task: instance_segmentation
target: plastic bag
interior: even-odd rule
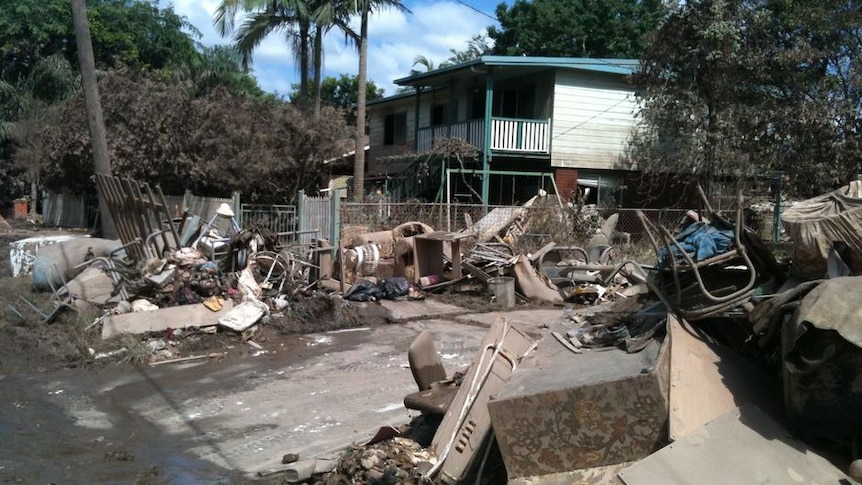
[[[375,301],[380,299],[383,295],[381,288],[367,280],[359,280],[345,293],[344,298],[348,300],[361,302],[368,301]]]
[[[384,278],[380,283],[383,298],[391,299],[407,295],[410,287],[410,284],[406,278],[402,277]]]

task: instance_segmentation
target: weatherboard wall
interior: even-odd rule
[[[559,70],[556,75],[554,94],[554,105],[551,146],[551,165],[557,167],[588,169],[625,169],[619,162],[635,124],[636,103],[633,89],[624,79],[574,71]]]

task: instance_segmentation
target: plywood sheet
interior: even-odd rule
[[[722,416],[691,434],[649,456],[621,472],[619,476],[626,485],[713,485],[812,484],[837,484],[849,478],[828,461],[811,450],[803,443],[792,438],[789,432],[759,408],[750,403]]]
[[[672,441],[685,437],[715,419],[748,402],[753,402],[771,412],[780,408],[780,392],[760,370],[726,348],[713,344],[709,344],[700,338],[688,323],[679,321],[673,314],[668,313],[668,328],[671,344],[670,369],[671,373],[669,435]]]

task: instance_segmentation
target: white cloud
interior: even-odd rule
[[[397,88],[391,81],[408,75],[415,58],[421,54],[438,64],[450,56],[450,49],[464,50],[470,38],[484,31],[492,20],[465,6],[450,0],[433,0],[424,3],[406,2],[413,14],[390,9],[372,13],[369,23],[368,78],[385,89],[387,94],[394,94]],[[275,32],[261,44],[253,56],[255,74],[261,86],[268,91],[289,92],[291,83],[297,82],[298,70],[294,64],[292,55],[282,36]],[[204,45],[227,44],[231,40],[220,37],[213,28],[212,17],[220,2],[215,0],[174,0],[172,4],[177,13],[186,17],[203,35],[201,41]],[[342,73],[355,74],[358,70],[358,55],[353,45],[345,45],[343,34],[334,29],[326,38],[324,57],[324,75],[337,76]],[[352,20],[358,32],[358,19]],[[164,0],[160,0],[163,6],[169,3]]]

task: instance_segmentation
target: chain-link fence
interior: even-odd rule
[[[618,232],[627,233],[632,244],[644,243],[644,228],[637,214],[638,209],[626,208],[601,211],[593,206],[575,207],[555,203],[530,207],[510,206],[486,206],[472,204],[406,203],[394,203],[382,201],[369,203],[346,203],[341,206],[341,220],[342,236],[349,240],[352,236],[363,233],[390,230],[409,222],[421,222],[439,231],[456,231],[469,229],[488,239],[496,234],[511,235],[506,241],[524,251],[532,251],[551,241],[561,245],[585,245],[610,215],[617,213],[619,218],[616,228]],[[688,211],[683,209],[640,209],[644,216],[656,225],[664,226],[673,233],[683,221]],[[764,213],[749,209],[744,211],[745,224],[767,241],[772,237],[772,213]],[[719,214],[731,223],[735,222],[735,210],[724,210]]]

